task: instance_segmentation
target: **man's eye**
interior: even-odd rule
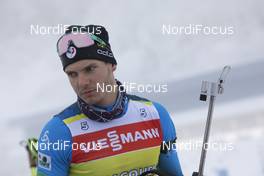
[[[71,72],[69,72],[68,75],[69,77],[73,78],[77,76],[77,73]]]
[[[86,68],[85,71],[87,72],[91,72],[95,70],[96,68],[96,66],[90,66]]]

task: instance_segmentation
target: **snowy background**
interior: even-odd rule
[[[1,33],[0,73],[1,87],[0,95],[1,99],[0,106],[1,121],[0,126],[1,138],[0,155],[2,159],[0,166],[0,175],[25,176],[29,175],[27,156],[23,148],[18,145],[19,141],[27,137],[38,136],[42,127],[51,116],[70,104],[76,99],[66,77],[62,71],[61,63],[57,55],[55,45],[59,36],[54,34],[39,35],[31,34],[30,25],[49,26],[76,24],[100,24],[105,26],[109,32],[111,45],[118,63],[118,68],[115,74],[120,81],[143,83],[164,83],[168,84],[169,93],[156,95],[148,94],[143,95],[165,105],[171,113],[177,130],[178,142],[201,141],[205,123],[207,104],[198,101],[201,79],[216,79],[224,65],[231,65],[233,68],[227,81],[225,94],[217,99],[210,141],[223,145],[232,144],[232,151],[213,151],[209,150],[205,170],[206,175],[215,176],[260,176],[264,175],[264,119],[264,74],[262,70],[264,66],[264,54],[263,50],[264,36],[264,2],[260,0],[248,0],[196,1],[192,0],[182,1],[148,1],[104,1],[100,0],[80,1],[37,1],[29,0],[11,1],[3,0],[0,5]],[[188,26],[188,24],[210,26],[231,26],[235,30],[233,35],[174,35],[163,34],[162,29],[163,25],[180,26]],[[185,176],[198,169],[200,153],[200,148],[190,151],[185,149],[178,151]]]

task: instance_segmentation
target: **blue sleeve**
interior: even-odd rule
[[[55,116],[49,121],[43,129],[39,138],[38,143],[38,156],[37,175],[40,176],[47,176],[45,175],[52,176],[67,176],[68,174],[70,164],[71,160],[71,147],[72,141],[71,134],[68,128],[63,122],[60,118]]]
[[[164,172],[174,176],[183,176],[176,149],[176,147],[175,147],[165,152],[166,153],[161,152],[159,158],[158,169]],[[162,132],[163,138],[163,142],[165,142],[174,141],[176,138],[176,131],[174,125],[170,116],[166,109],[160,104],[155,102],[154,101],[154,105],[158,111],[160,117]]]

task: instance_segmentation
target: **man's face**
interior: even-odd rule
[[[107,105],[104,103],[107,103],[109,98],[110,97],[109,92],[105,92],[99,91],[101,89],[97,89],[97,82],[101,85],[105,84],[106,85],[113,85],[115,84],[115,80],[113,75],[113,71],[116,69],[116,65],[114,65],[97,60],[93,59],[88,59],[86,60],[81,60],[75,63],[71,64],[66,67],[65,72],[67,74],[72,87],[77,95],[88,104],[93,105]]]

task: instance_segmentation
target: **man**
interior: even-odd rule
[[[182,174],[176,151],[169,147],[176,139],[175,129],[172,121],[168,113],[162,105],[143,98],[127,94],[119,81],[115,79],[113,73],[117,67],[117,63],[111,49],[107,31],[103,26],[91,25],[86,26],[70,26],[62,37],[57,41],[57,51],[62,62],[63,68],[77,96],[77,102],[68,107],[60,113],[54,116],[46,125],[42,131],[38,142],[39,147],[38,154],[38,175],[49,175],[63,176],[67,175],[76,176],[121,176],[140,175],[156,168],[162,173],[166,175],[174,175],[181,176]],[[110,86],[113,88],[109,92],[102,88]]]

